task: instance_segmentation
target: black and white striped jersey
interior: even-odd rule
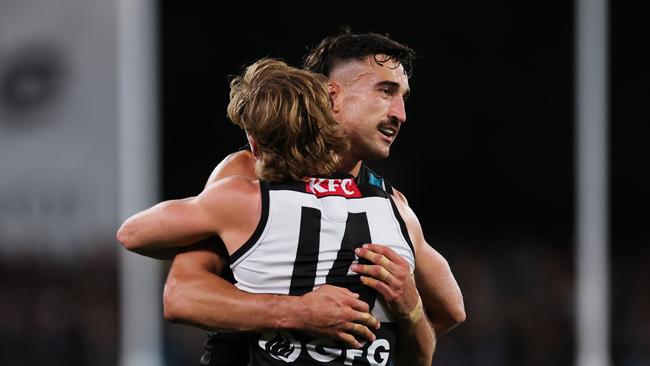
[[[382,322],[375,341],[364,345],[363,349],[351,349],[325,338],[316,339],[303,334],[284,332],[271,332],[253,335],[250,344],[251,365],[321,365],[390,365],[396,344],[396,329],[391,315],[379,295],[361,283],[358,275],[349,270],[352,263],[360,262],[353,250],[366,243],[378,243],[388,245],[408,262],[412,271],[415,267],[413,248],[403,221],[382,178],[375,176],[355,180],[351,175],[339,175],[326,178],[311,178],[306,182],[260,183],[262,199],[262,215],[255,233],[241,248],[231,255],[231,267],[239,288],[248,292],[293,295],[301,295],[326,284],[342,286],[360,294],[362,300],[368,303],[374,316]],[[364,173],[373,174],[365,168]]]

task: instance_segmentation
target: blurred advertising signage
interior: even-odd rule
[[[16,255],[47,254],[67,256],[113,242],[116,223],[117,187],[117,55],[116,2],[99,0],[11,0],[2,2],[0,13],[0,257],[11,257]]]

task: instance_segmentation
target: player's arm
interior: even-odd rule
[[[236,331],[296,330],[341,341],[351,347],[360,347],[359,340],[373,341],[375,338],[371,330],[378,326],[378,321],[369,314],[368,304],[358,299],[358,295],[344,288],[327,285],[301,296],[252,294],[239,290],[233,284],[214,274],[221,274],[226,263],[227,254],[223,248],[204,244],[184,249],[175,257],[165,285],[164,296],[164,313],[167,320],[191,325],[211,330]]]
[[[416,264],[415,275],[411,275],[407,262],[387,246],[376,244],[369,244],[358,250],[357,254],[373,263],[372,265],[356,265],[351,269],[361,274],[363,283],[374,288],[384,297],[391,312],[396,316],[400,332],[397,356],[401,363],[412,365],[429,365],[435,348],[437,332],[443,333],[463,321],[465,317],[461,294],[448,266],[442,257],[430,256],[431,252],[426,251],[430,247],[424,239],[419,222],[403,196],[398,192],[395,201],[399,211],[405,222],[415,250]],[[444,313],[440,316],[437,312],[441,307]]]
[[[149,252],[176,246],[185,246],[219,234],[219,227],[223,226],[228,220],[226,213],[238,208],[237,194],[241,194],[234,187],[239,184],[231,179],[212,184],[197,196],[183,199],[165,201],[138,213],[127,219],[121,226],[117,233],[117,239],[126,249],[145,255]]]
[[[437,336],[442,335],[465,320],[465,312],[462,294],[446,260],[426,242],[418,219],[402,194],[395,190],[394,200],[399,211],[406,224],[410,237],[415,249],[416,266],[415,271],[415,279],[419,293],[421,297],[425,311],[434,327]],[[380,245],[375,245],[375,247],[390,251],[387,247]]]
[[[377,320],[369,314],[368,304],[359,300],[357,295],[345,289],[328,285],[299,297],[261,294],[251,294],[240,290],[231,283],[220,277],[228,261],[228,255],[222,243],[199,244],[184,248],[175,256],[165,285],[164,296],[164,315],[169,321],[178,322],[212,330],[233,331],[295,330],[339,340],[351,347],[360,347],[359,341],[371,341],[375,339],[370,329],[375,329],[379,324]],[[256,160],[248,150],[232,153],[217,166],[208,180],[207,186],[228,176],[237,175],[255,177],[254,165]]]
[[[394,189],[394,200],[405,222],[415,249],[416,264],[415,273],[416,284],[422,299],[425,311],[434,327],[437,336],[441,336],[464,321],[466,317],[462,293],[445,258],[431,247],[425,240],[421,226],[417,217],[409,205],[404,195]]]
[[[168,229],[173,229],[177,226],[168,227],[167,222],[180,223],[177,219],[186,220],[191,216],[183,216],[198,211],[196,204],[197,197],[191,199],[168,201],[160,204],[151,209],[142,212],[126,220],[117,233],[118,241],[128,249],[137,253],[160,259],[172,259],[177,252],[178,248],[196,243],[190,239],[175,242],[169,237],[158,240],[153,240],[156,233],[163,233]],[[238,175],[255,178],[255,159],[250,151],[242,150],[229,155],[221,161],[213,171],[206,184],[205,190],[214,183],[226,177]],[[158,231],[162,226],[164,231]]]
[[[361,274],[362,283],[378,291],[382,296],[395,319],[399,330],[398,345],[396,352],[398,364],[409,365],[430,366],[436,342],[435,332],[423,310],[422,302],[416,287],[415,280],[408,263],[405,259],[387,246],[378,244],[364,244],[362,248],[355,249],[355,253],[360,257],[369,260],[373,264],[356,264],[352,266],[352,270]]]

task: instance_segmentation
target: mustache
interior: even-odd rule
[[[401,125],[397,119],[398,118],[388,118],[390,119],[383,120],[378,124],[378,128],[393,128],[398,132],[399,132]]]

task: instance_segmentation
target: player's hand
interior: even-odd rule
[[[363,341],[375,341],[375,336],[371,330],[378,329],[380,324],[369,312],[369,305],[359,299],[359,295],[344,288],[330,285],[324,285],[316,290],[301,296],[300,301],[300,316],[303,317],[301,331],[314,335],[325,336],[345,343],[348,347],[361,348]]]
[[[352,271],[361,274],[361,281],[366,285],[376,290],[382,295],[386,302],[390,311],[398,318],[408,318],[411,313],[418,305],[420,298],[415,283],[414,277],[411,272],[407,261],[387,246],[376,244],[366,244],[361,248],[357,248],[355,253],[360,257],[368,260],[374,264],[355,264],[351,266]]]

